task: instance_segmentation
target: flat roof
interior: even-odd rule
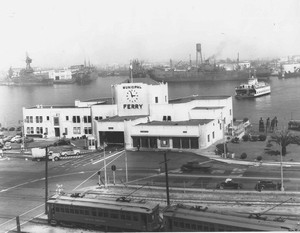
[[[50,105],[37,105],[35,106],[34,106],[26,108],[27,109],[49,109],[54,108],[52,109],[65,108],[89,108],[87,107],[78,107],[74,105],[67,105],[63,106],[65,105],[60,106]]]
[[[153,121],[146,123],[141,123],[137,125],[161,126],[176,126],[193,125],[204,125],[208,123],[213,121],[215,119],[191,119],[193,120],[181,121]]]
[[[159,85],[159,82],[156,81],[148,77],[144,77],[146,78],[133,78],[133,83],[142,83],[150,85]],[[129,78],[127,79],[122,83],[130,83],[130,78]]]
[[[98,121],[98,122],[102,121],[100,122],[121,122],[130,120],[134,120],[140,118],[146,117],[149,115],[137,115],[133,116],[114,116],[112,117],[99,120]]]
[[[206,109],[206,110],[213,109],[222,109],[226,106],[211,106],[203,107],[205,106],[201,107],[194,107],[193,110],[196,110],[201,109],[199,110]]]
[[[223,95],[219,96],[205,96],[193,95],[191,96],[190,96],[179,98],[169,100],[169,103],[173,104],[180,103],[185,103],[189,102],[193,100],[212,100],[223,99],[227,99],[231,97],[232,96],[227,96]]]
[[[112,104],[112,97],[105,97],[103,98],[93,99],[81,101],[79,102],[102,102],[100,103],[96,103],[99,104]]]

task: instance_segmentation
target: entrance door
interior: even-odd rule
[[[60,128],[54,128],[55,130],[55,135],[56,137],[60,137]]]

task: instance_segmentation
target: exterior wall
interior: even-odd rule
[[[97,116],[99,120],[104,119],[111,117],[116,116],[118,111],[117,109],[117,105],[95,105],[91,106],[91,113],[92,119],[95,119]]]
[[[164,116],[171,116],[171,121],[184,121],[192,119],[218,119],[225,118],[225,129],[226,131],[230,123],[231,126],[233,122],[232,97],[228,97],[227,99],[222,99],[194,100],[190,102],[186,103],[166,104],[150,105],[150,117],[151,121],[155,120],[158,121],[162,121]],[[197,107],[223,107],[223,110],[215,109],[193,109]]]
[[[293,64],[284,64],[282,65],[283,71],[287,72],[291,72],[291,73],[295,72],[295,70],[300,68],[300,63],[295,63]]]
[[[133,137],[157,137],[157,149],[174,149],[172,137],[191,138],[198,138],[199,148],[205,148],[211,145],[219,140],[223,138],[223,130],[222,123],[216,119],[209,123],[205,125],[182,125],[178,126],[170,125],[136,125],[126,122],[127,124],[125,127],[126,131],[126,135],[125,140],[126,149],[134,149],[133,141]],[[161,142],[163,140],[168,140],[167,146],[163,146]],[[208,134],[209,136],[209,142],[208,139]]]
[[[153,85],[149,85],[142,83],[127,83],[120,85],[115,85],[111,88],[113,88],[115,103],[117,105],[118,113],[117,115],[122,116],[147,115],[149,115],[149,104],[157,104],[168,103],[168,93],[167,84]]]
[[[32,135],[44,137],[43,136],[48,130],[47,137],[62,137],[65,132],[67,131],[66,138],[76,137],[80,137],[84,135],[88,136],[93,134],[85,133],[85,128],[91,129],[92,125],[91,123],[84,123],[84,117],[88,118],[88,116],[91,116],[90,108],[55,108],[39,106],[38,108],[31,108],[29,109],[23,108],[24,130],[24,135]],[[78,116],[80,120],[80,123],[73,123],[73,116]],[[42,122],[37,122],[35,117],[42,117]],[[42,133],[37,132],[37,127],[42,127]],[[33,127],[33,133],[28,131],[28,127]],[[26,120],[26,117],[32,117],[32,122]],[[59,136],[55,134],[55,129],[59,130]],[[59,123],[55,125],[55,117]],[[78,128],[74,131],[74,127]]]

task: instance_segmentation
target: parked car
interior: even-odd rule
[[[274,183],[273,181],[261,180],[255,185],[255,190],[259,191],[266,190],[280,190],[281,188],[281,183]]]
[[[184,171],[188,172],[193,171],[209,172],[211,168],[211,166],[209,165],[203,164],[203,162],[195,161],[190,161],[185,164],[181,166],[181,170]]]
[[[2,149],[5,150],[11,150],[12,149],[11,144],[10,142],[5,142],[5,143]]]
[[[79,149],[75,149],[73,150],[63,151],[59,154],[62,156],[66,156],[79,155],[80,154],[80,150]]]
[[[218,184],[217,184],[216,188],[219,189],[240,189],[242,188],[242,184],[235,182],[231,181],[233,180],[229,178],[225,180],[225,181]]]
[[[14,136],[7,136],[3,138],[3,139],[4,144],[5,142],[9,142],[13,137]]]
[[[14,136],[13,138],[11,138],[10,142],[14,143],[15,142],[20,143],[22,141],[22,137],[19,135]]]

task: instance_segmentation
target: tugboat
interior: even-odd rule
[[[238,98],[251,98],[258,97],[264,95],[270,94],[271,93],[271,89],[270,84],[267,83],[262,81],[258,81],[256,77],[252,76],[252,77],[248,79],[248,83],[243,83],[239,85],[239,86],[235,88],[235,93],[236,93],[235,97]]]

